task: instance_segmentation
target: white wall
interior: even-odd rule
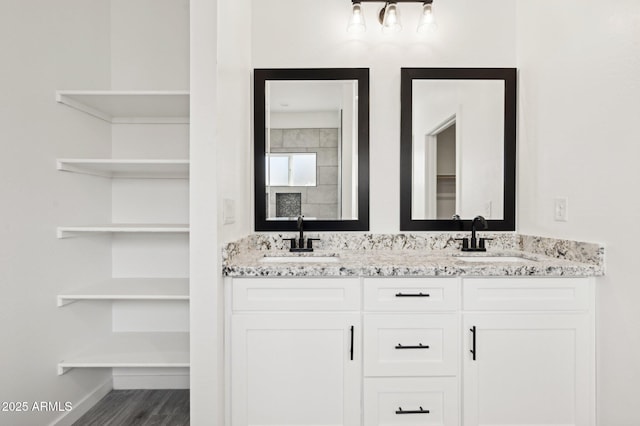
[[[456,126],[457,137],[460,142],[460,167],[460,205],[457,210],[462,218],[472,218],[479,214],[489,219],[503,219],[504,177],[504,84],[499,81],[486,81],[481,83],[477,82],[466,82],[462,83],[460,118]]]
[[[342,165],[340,171],[340,180],[341,212],[339,217],[357,219],[358,215],[357,200],[357,191],[358,187],[357,176],[357,163],[358,159],[357,150],[358,109],[357,96],[357,86],[345,84],[343,87],[342,104],[344,107],[342,111],[341,130],[339,142],[340,148],[340,161]]]
[[[518,5],[518,65],[520,69],[519,140],[518,229],[524,233],[600,242],[606,245],[607,276],[598,280],[598,375],[597,379],[598,419],[601,426],[634,426],[640,424],[640,412],[637,408],[638,384],[640,380],[640,322],[637,247],[639,241],[640,203],[637,198],[640,169],[637,162],[640,157],[640,128],[637,124],[640,111],[640,24],[640,3],[635,0],[615,0],[603,2],[592,0],[567,0],[563,1],[519,0]],[[553,197],[569,197],[569,222],[553,222]]]
[[[239,238],[250,232],[252,181],[250,149],[250,100],[251,86],[250,63],[250,20],[251,10],[249,0],[191,0],[191,210],[190,214],[191,246],[191,422],[195,425],[222,425],[225,413],[223,338],[223,283],[220,265],[220,254],[223,243]],[[222,208],[224,199],[234,200],[235,222],[222,225]]]
[[[218,196],[216,167],[211,166],[217,163],[216,155],[217,147],[216,132],[218,121],[216,112],[217,82],[216,62],[218,38],[216,29],[218,2],[214,0],[190,0],[190,147],[190,226],[192,235],[190,239],[190,318],[191,322],[190,345],[190,398],[191,422],[195,425],[205,425],[222,424],[223,393],[220,384],[220,366],[223,361],[219,344],[222,340],[219,308],[222,302],[219,287],[219,257],[214,255],[218,248]]]
[[[189,16],[189,0],[111,0],[111,40],[112,90],[185,90],[189,81],[189,50],[188,45],[189,19],[182,19]]]
[[[351,9],[350,2],[343,0],[252,0],[252,66],[256,68],[297,67],[371,67],[370,148],[370,208],[372,232],[399,232],[399,209],[388,209],[389,204],[399,206],[399,156],[400,118],[399,113],[400,67],[515,67],[515,3],[511,0],[491,0],[480,2],[468,0],[449,0],[436,3],[434,10],[437,14],[439,31],[431,37],[423,37],[415,32],[421,7],[420,3],[399,5],[405,29],[399,34],[382,34],[375,16],[381,7],[379,3],[363,4],[368,31],[362,35],[347,34],[346,29]]]
[[[340,120],[339,111],[319,111],[315,112],[271,112],[269,119],[270,129],[276,129],[317,128],[338,128],[340,125]]]
[[[0,192],[2,199],[0,210],[0,287],[3,293],[0,302],[0,401],[70,401],[77,409],[79,401],[99,386],[111,380],[109,370],[73,370],[62,376],[57,375],[56,366],[64,357],[106,335],[111,329],[109,306],[103,303],[77,303],[61,308],[56,308],[56,294],[111,275],[110,243],[108,237],[56,239],[56,226],[107,222],[110,216],[111,203],[110,182],[105,179],[56,171],[56,157],[79,157],[106,156],[110,154],[110,129],[107,124],[55,102],[55,89],[109,88],[110,78],[109,3],[105,1],[63,0],[53,2],[46,0],[2,0],[0,7],[0,50],[2,54],[2,66],[0,70]],[[45,425],[61,415],[57,412],[33,413],[0,413],[0,425]]]
[[[219,0],[218,40],[218,88],[217,109],[219,128],[217,133],[218,145],[217,162],[219,181],[220,200],[230,199],[235,201],[235,223],[224,225],[221,229],[221,242],[228,242],[247,235],[253,228],[253,212],[252,207],[253,187],[252,156],[251,144],[252,138],[252,115],[251,110],[252,102],[251,31],[252,13],[251,0]],[[222,220],[222,210],[219,218]]]

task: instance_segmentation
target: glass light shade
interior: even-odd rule
[[[349,21],[347,31],[350,33],[362,33],[366,31],[366,27],[364,17],[362,13],[361,4],[359,3],[353,3],[352,15]]]
[[[425,3],[423,7],[423,12],[419,21],[417,29],[417,33],[427,33],[435,31],[437,28],[437,24],[436,24],[431,3]]]
[[[385,11],[383,20],[382,25],[382,29],[384,33],[388,33],[399,32],[402,28],[400,21],[399,11],[398,11],[396,3],[388,3],[385,7]]]

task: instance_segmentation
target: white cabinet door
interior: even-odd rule
[[[590,316],[585,314],[464,314],[463,393],[465,426],[518,425],[564,425],[588,426],[594,424],[592,388],[594,383],[593,340],[590,325]]]
[[[315,314],[270,314],[238,314],[232,316],[232,331],[231,374],[232,398],[231,419],[234,426],[262,425],[281,426],[321,425],[326,426],[360,426],[362,359],[358,343],[361,339],[360,315],[347,313]]]

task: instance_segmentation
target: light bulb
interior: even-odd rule
[[[382,24],[382,29],[384,33],[388,33],[399,32],[402,28],[400,21],[399,12],[396,3],[392,2],[391,3],[387,3],[384,9],[384,16]]]
[[[361,4],[356,2],[357,3],[353,3],[353,8],[351,18],[350,18],[347,30],[350,33],[362,33],[366,31],[366,27],[365,23],[364,16],[361,9]]]
[[[426,33],[435,31],[437,28],[437,26],[433,12],[432,6],[432,2],[425,2],[423,6],[423,12],[420,19],[417,29],[417,33]]]
[[[366,26],[360,3],[356,2],[357,3],[353,3],[353,6],[351,18],[350,18],[347,30],[351,33],[361,33],[366,31]]]

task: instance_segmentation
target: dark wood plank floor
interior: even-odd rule
[[[189,390],[113,390],[108,394],[78,420],[72,426],[188,426],[190,422],[189,413]]]

